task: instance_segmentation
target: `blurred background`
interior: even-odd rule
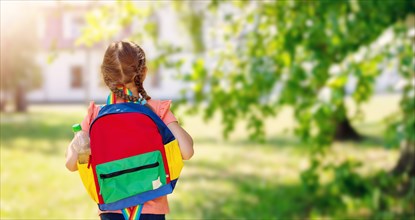
[[[415,88],[414,46],[415,36],[415,2],[411,0],[267,1],[1,1],[1,86],[0,90],[1,126],[1,182],[0,219],[99,219],[96,206],[84,189],[77,173],[68,172],[64,165],[66,148],[73,136],[70,126],[83,120],[90,100],[103,105],[109,92],[100,76],[100,67],[106,47],[113,41],[131,40],[142,46],[146,53],[149,75],[143,84],[152,99],[171,99],[173,112],[194,140],[195,156],[185,166],[176,190],[169,198],[171,212],[166,219],[414,219],[415,191]]]

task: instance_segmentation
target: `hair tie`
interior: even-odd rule
[[[143,105],[147,104],[147,100],[143,98],[140,98],[139,102],[142,106]]]

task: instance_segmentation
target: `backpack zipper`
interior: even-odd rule
[[[157,162],[155,163],[146,165],[137,167],[124,170],[114,172],[106,174],[100,174],[100,178],[103,179],[111,178],[125,174],[133,172],[136,172],[141,170],[146,169],[154,168],[159,166],[159,162]]]

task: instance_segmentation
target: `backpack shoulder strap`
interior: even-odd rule
[[[145,106],[133,103],[119,103],[117,104],[112,104],[103,106],[100,110],[97,116],[93,121],[90,126],[90,133],[92,129],[94,124],[94,123],[102,117],[113,114],[130,113],[140,113],[145,115],[151,118],[153,122],[157,125],[159,132],[161,135],[163,140],[163,144],[166,144],[174,140],[175,140],[175,138],[171,132],[161,119],[160,119],[158,115],[153,112],[152,110]]]

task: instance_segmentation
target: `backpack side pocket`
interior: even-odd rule
[[[77,162],[78,170],[80,176],[84,186],[86,190],[90,196],[94,201],[98,203],[99,202],[95,184],[93,171],[89,163],[83,164],[79,164],[81,163]]]
[[[168,163],[169,171],[170,175],[170,179],[173,180],[178,178],[184,165],[179,146],[177,140],[174,140],[165,145],[165,150]]]

